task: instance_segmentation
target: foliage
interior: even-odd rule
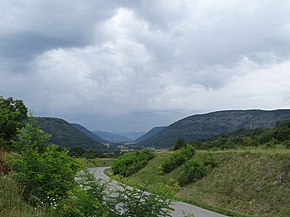
[[[78,158],[83,157],[84,151],[84,149],[80,147],[77,146],[75,147],[70,148],[68,154],[73,157],[77,157]]]
[[[256,147],[273,148],[282,145],[286,148],[290,148],[290,120],[286,120],[278,123],[275,128],[267,129],[257,129],[245,131],[246,130],[241,130],[230,134],[218,136],[208,140],[201,141],[197,141],[192,143],[195,148],[200,149],[222,149],[220,150],[229,149],[237,149],[249,147]]]
[[[74,147],[70,148],[68,153],[70,156],[79,158],[84,157],[88,159],[93,159],[103,156],[100,153],[94,150],[88,150],[84,149],[81,147]]]
[[[186,144],[184,139],[182,138],[178,138],[178,139],[173,147],[173,150],[178,150],[185,146]]]
[[[142,190],[138,190],[134,188],[129,188],[124,185],[120,184],[118,188],[113,193],[113,195],[108,202],[110,211],[109,216],[112,217],[129,217],[127,216],[134,217],[166,217],[171,216],[170,213],[173,209],[170,206],[172,197],[170,189],[166,189],[158,194],[150,194]]]
[[[199,179],[206,175],[207,169],[207,168],[204,163],[199,159],[194,159],[186,162],[183,167],[182,173],[178,179],[179,182],[182,186],[186,184],[190,183]]]
[[[19,152],[24,151],[31,148],[36,150],[40,152],[44,152],[47,142],[50,138],[51,136],[42,130],[37,127],[34,117],[30,117],[29,122],[27,122],[23,128],[18,130],[18,136],[17,140],[13,141],[12,144],[15,150]]]
[[[91,216],[114,217],[125,217],[129,216],[134,217],[156,217],[158,216],[163,217],[170,216],[169,212],[173,209],[170,206],[172,198],[171,189],[164,189],[158,192],[160,194],[151,194],[147,193],[143,190],[138,190],[134,188],[127,187],[120,183],[116,188],[110,189],[109,183],[105,183],[100,180],[96,180],[91,173],[84,171],[78,175],[77,181],[78,185],[68,193],[68,197],[61,201],[57,209],[58,214],[64,216],[80,217]]]
[[[90,173],[84,171],[77,175],[78,167],[71,157],[67,155],[67,152],[59,149],[56,145],[51,145],[43,148],[47,136],[37,129],[33,130],[33,126],[28,123],[27,129],[23,129],[19,135],[19,139],[20,147],[26,147],[21,150],[21,154],[15,154],[12,158],[13,167],[16,171],[14,176],[19,183],[23,186],[23,196],[31,203],[35,205],[46,204],[54,208],[56,214],[60,216],[73,216],[77,217],[92,216],[101,216],[105,217],[114,216],[140,216],[140,208],[145,216],[168,216],[170,200],[167,195],[149,195],[134,189],[127,189],[120,190],[120,188],[110,191],[108,185],[96,180]],[[144,150],[134,154],[138,157],[143,160],[134,166],[137,167],[154,156],[151,150]],[[37,131],[40,138],[31,141],[30,139],[37,135]],[[121,213],[119,207],[123,210]]]
[[[0,174],[0,216],[15,217],[55,217],[55,215],[53,215],[43,207],[38,207],[36,208],[31,206],[24,201],[22,197],[22,190],[19,186],[17,182],[10,176],[12,175],[6,175]]]
[[[194,155],[195,151],[192,145],[187,145],[177,151],[168,159],[162,164],[162,170],[164,173],[168,173],[172,171],[184,163],[188,160]]]
[[[4,99],[1,95],[0,98],[0,147],[2,147],[6,149],[6,150],[10,150],[11,148],[10,144],[11,140],[15,137],[17,133],[17,129],[23,128],[24,124],[28,117],[27,114],[28,110],[24,104],[22,100],[14,100],[14,99],[10,97],[6,99]]]
[[[145,167],[148,161],[154,158],[153,150],[145,149],[140,151],[130,152],[119,157],[113,164],[112,169],[114,174],[119,174],[125,177],[129,176],[137,172],[144,167]]]
[[[104,203],[105,197],[109,197],[106,194],[106,189],[107,185],[99,180],[96,180],[92,174],[85,170],[78,174],[76,181],[77,183],[73,189],[68,192],[68,197],[64,198],[59,204],[57,208],[57,212],[63,216],[79,217],[94,216],[108,216],[108,208],[106,203]]]
[[[42,203],[51,204],[59,200],[67,195],[67,192],[73,188],[75,183],[74,180],[78,167],[71,157],[68,156],[66,151],[62,150],[56,145],[45,146],[48,135],[38,128],[33,127],[31,123],[27,123],[25,127],[19,133],[19,138],[15,143],[15,147],[18,147],[22,154],[15,155],[11,158],[13,167],[16,172],[15,177],[18,182],[23,185],[24,191],[23,193],[25,198],[33,204],[38,204]]]
[[[60,200],[68,194],[66,193],[74,187],[74,179],[78,168],[74,161],[67,155],[65,151],[59,151],[57,145],[51,145],[46,148],[44,152],[42,153],[35,149],[29,148],[20,155],[14,157],[12,160],[13,167],[16,171],[15,176],[16,180],[24,186],[24,197],[29,201],[34,204],[44,203],[51,204]]]

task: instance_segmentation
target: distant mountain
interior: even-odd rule
[[[86,128],[79,124],[74,123],[70,123],[71,125],[83,133],[87,136],[94,140],[95,141],[96,141],[100,143],[106,144],[110,142],[100,137],[92,132]]]
[[[80,131],[64,120],[63,119],[47,117],[37,117],[36,119],[41,129],[52,136],[50,142],[58,145],[64,148],[69,148],[78,146],[83,148],[84,149],[90,149],[102,152],[107,150],[106,146],[102,144],[99,142],[95,141]]]
[[[110,142],[115,143],[120,143],[130,141],[131,139],[127,137],[120,135],[109,132],[103,131],[93,131],[93,133],[102,138]]]
[[[176,122],[171,125],[150,138],[140,142],[137,145],[157,147],[171,147],[175,143],[178,138],[183,138],[187,142],[195,141],[196,140],[207,139],[220,134],[225,134],[243,129],[248,130],[248,129],[263,128],[271,128],[275,126],[277,122],[290,119],[290,109],[283,110],[275,110],[271,111],[257,110],[235,110],[212,112],[213,113],[195,115],[185,118]]]
[[[145,132],[112,132],[115,134],[123,136],[128,138],[133,141],[143,135]]]
[[[151,137],[155,135],[167,127],[164,126],[162,127],[155,127],[153,128],[149,131],[141,136],[134,141],[137,142],[137,143],[145,140],[150,138]]]

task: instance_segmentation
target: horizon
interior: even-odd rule
[[[89,129],[120,132],[141,131],[146,132],[155,126],[167,126],[185,117],[222,110],[244,110],[253,109],[272,110],[278,108],[285,109],[290,108],[290,40],[290,2],[279,0],[262,1],[258,0],[239,0],[235,1],[223,0],[217,2],[200,0],[194,1],[183,0],[177,1],[151,0],[143,1],[94,1],[90,2],[65,0],[61,2],[54,0],[19,2],[3,0],[0,6],[1,17],[0,24],[0,93],[4,98],[11,97],[23,100],[25,104],[35,115],[42,116],[60,117],[70,122],[79,123]]]
[[[199,113],[187,116],[177,120],[167,125],[163,125],[153,126],[149,129],[148,129],[141,131],[130,131],[132,130],[126,131],[116,131],[108,129],[109,130],[99,129],[91,129],[84,125],[80,123],[72,122],[68,121],[65,119],[61,117],[43,116],[35,116],[35,117],[54,118],[62,119],[66,121],[71,124],[77,124],[87,129],[92,132],[97,131],[111,133],[120,135],[124,133],[142,133],[144,134],[148,132],[154,128],[159,127],[167,127],[179,121],[187,118],[193,116],[199,115],[203,115],[220,112],[239,111],[266,111],[270,112],[271,111],[275,111],[290,110],[290,108],[277,108],[275,109],[236,109],[222,110],[212,111],[205,113]]]

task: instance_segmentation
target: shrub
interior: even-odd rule
[[[66,151],[59,151],[57,145],[52,145],[47,147],[43,153],[31,148],[26,150],[22,155],[17,155],[12,158],[13,168],[16,170],[15,177],[18,182],[23,185],[24,189],[24,197],[30,202],[34,204],[45,203],[50,204],[56,202],[66,196],[68,191],[74,187],[74,182],[75,176],[77,172],[78,167],[71,157],[67,155]]]
[[[192,145],[187,145],[182,148],[174,153],[171,157],[162,164],[162,170],[164,173],[168,173],[172,171],[176,168],[178,167],[188,160],[194,155],[195,151],[195,150]]]
[[[201,178],[206,175],[207,169],[206,164],[205,166],[204,162],[199,159],[193,159],[195,160],[190,160],[188,161],[184,164],[182,173],[179,178],[179,182],[182,186],[197,180]]]
[[[67,195],[67,192],[73,188],[75,184],[74,180],[79,167],[73,159],[69,156],[68,156],[66,151],[60,149],[59,146],[53,145],[47,146],[45,145],[49,136],[41,130],[35,127],[31,123],[27,123],[25,127],[21,130],[19,132],[18,140],[14,142],[14,146],[22,153],[11,157],[13,169],[15,170],[15,179],[22,185],[24,190],[23,194],[26,200],[34,204],[44,203],[48,204],[52,204],[56,202]]]
[[[180,138],[178,138],[178,139],[173,147],[173,150],[178,150],[185,146],[186,144],[184,139]]]
[[[76,180],[77,184],[73,189],[68,192],[68,197],[64,198],[59,204],[57,211],[60,216],[82,217],[91,216],[108,216],[108,206],[104,201],[107,196],[105,192],[106,184],[101,182],[100,180],[96,180],[93,175],[86,171],[84,171],[79,174],[78,175]]]
[[[119,174],[125,177],[129,176],[137,172],[144,167],[145,167],[148,161],[154,158],[154,156],[153,151],[152,151],[148,149],[145,149],[140,151],[130,152],[121,156],[115,161],[114,162],[112,168],[114,174]]]
[[[176,168],[178,167],[186,161],[186,158],[182,155],[179,153],[174,153],[172,157],[164,162],[162,165],[162,170],[164,173],[168,173],[172,171]]]
[[[150,194],[142,190],[138,190],[134,188],[128,188],[124,185],[120,184],[116,191],[112,192],[114,196],[110,198],[108,202],[109,208],[109,216],[112,217],[129,217],[127,216],[134,217],[167,217],[171,216],[170,213],[173,209],[170,206],[172,199],[171,190],[166,189],[158,194]]]
[[[172,199],[171,189],[164,189],[158,192],[158,194],[151,194],[147,193],[143,190],[138,190],[134,188],[129,188],[122,184],[120,184],[114,189],[110,190],[107,184],[95,179],[90,173],[84,172],[78,178],[78,184],[74,189],[70,191],[68,197],[62,201],[57,209],[58,214],[61,216],[82,217],[91,216],[114,217],[149,217],[147,216],[156,217],[158,216],[163,217],[170,216],[169,212],[173,209],[170,206]]]

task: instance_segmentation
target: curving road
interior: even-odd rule
[[[173,217],[184,217],[184,215],[193,214],[194,216],[195,217],[227,217],[227,216],[220,214],[201,208],[194,205],[189,204],[181,202],[173,202],[171,206],[171,207],[175,210],[171,213]],[[97,179],[101,179],[110,182],[111,186],[117,187],[118,182],[114,180],[110,180],[110,178],[104,174],[104,170],[110,167],[98,167],[96,168],[90,168],[89,171],[93,173],[95,178]]]

